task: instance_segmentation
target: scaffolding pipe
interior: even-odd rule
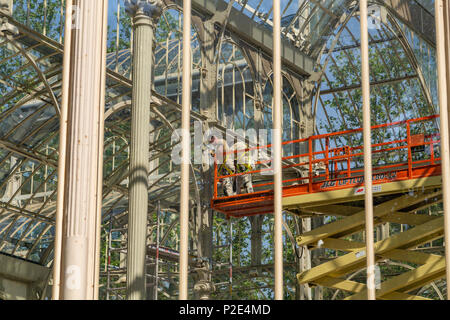
[[[371,127],[370,92],[370,77],[369,54],[368,13],[367,0],[360,0],[360,7],[361,45],[361,75],[363,106],[363,128],[364,150],[364,170],[365,192],[365,206],[366,238],[367,277],[367,290],[368,300],[376,300],[375,287],[375,266],[374,243],[373,203],[372,174]]]
[[[233,231],[232,220],[231,216],[228,220],[229,230],[228,240],[229,250],[229,288],[230,300],[232,300],[233,296],[233,247],[233,243],[232,239],[233,239],[232,235]]]
[[[274,232],[275,288],[275,300],[283,300],[283,254],[282,231],[282,151],[282,134],[281,134],[283,110],[282,101],[282,85],[281,62],[281,23],[280,0],[273,0],[273,41],[274,45],[273,60],[273,70],[274,96],[273,119],[273,144],[274,196]]]
[[[180,276],[179,289],[179,300],[188,300],[188,268],[189,214],[189,170],[191,146],[190,139],[190,121],[191,99],[191,49],[191,0],[183,0],[183,49],[182,64],[183,68],[182,81],[182,131],[181,142],[182,150],[180,202],[180,259],[179,272]]]
[[[72,0],[66,0],[65,32],[64,41],[63,66],[62,85],[62,99],[61,103],[59,147],[57,193],[57,200],[55,218],[55,232],[54,249],[53,272],[52,299],[55,300],[59,300],[60,296],[60,284],[62,233],[63,212],[64,204],[65,171],[67,142],[67,130],[69,87],[71,42],[72,18]]]
[[[157,212],[157,218],[156,216],[157,222],[156,245],[156,249],[155,268],[155,276],[154,295],[154,300],[158,300],[158,295],[159,275],[159,261],[160,241],[160,212],[161,210],[160,201],[158,201]]]
[[[450,148],[448,116],[448,93],[450,82],[449,76],[450,62],[450,57],[448,49],[450,32],[450,19],[449,4],[443,0],[435,0],[435,7],[436,35],[436,46],[438,77],[438,91],[440,107],[440,124],[441,146],[442,182],[443,198],[444,220],[445,248],[446,272],[447,300],[450,300],[450,295],[449,291],[450,287],[450,219],[449,215],[450,197],[450,153],[449,148]]]
[[[108,250],[107,251],[106,262],[105,260],[106,268],[107,279],[106,286],[106,300],[109,300],[110,296],[111,282],[111,265],[112,245],[112,223],[113,225],[112,217],[113,213],[111,211],[110,217],[110,221],[108,234],[107,245]]]

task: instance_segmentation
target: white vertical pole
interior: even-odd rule
[[[229,228],[228,243],[229,241],[229,288],[230,300],[232,300],[233,288],[233,235],[233,229],[232,218],[231,216],[228,220]]]
[[[282,86],[281,63],[281,23],[280,0],[273,0],[273,41],[274,45],[273,56],[273,72],[274,94],[273,119],[273,146],[274,184],[274,228],[275,284],[275,300],[283,300],[283,254],[282,231],[282,141],[282,134],[281,130],[282,124]]]
[[[180,277],[179,288],[179,300],[188,300],[188,248],[189,216],[189,169],[191,145],[190,140],[190,120],[191,98],[191,0],[183,0],[183,51],[182,99],[182,156],[181,173],[180,218],[180,268],[179,273]]]
[[[156,248],[155,269],[155,276],[154,295],[154,300],[158,300],[158,295],[159,275],[159,260],[160,240],[160,216],[161,210],[160,201],[158,201],[157,212],[157,218],[156,216],[157,221],[157,225],[156,244]]]
[[[449,294],[450,287],[450,219],[449,215],[450,197],[450,150],[450,146],[448,116],[448,84],[449,77],[448,73],[450,60],[448,54],[448,46],[449,32],[449,6],[442,0],[435,0],[435,7],[436,33],[436,45],[438,77],[438,89],[440,108],[440,124],[441,146],[442,185],[443,193],[444,221],[445,245],[446,268],[447,290],[447,298],[449,301],[450,293]]]
[[[106,80],[106,63],[108,28],[108,2],[103,7],[103,29],[101,41],[102,46],[101,55],[100,93],[100,100],[99,104],[101,109],[101,114],[99,118],[98,131],[99,132],[97,145],[98,147],[98,154],[102,161],[97,162],[97,209],[98,213],[96,217],[96,229],[95,246],[96,258],[94,266],[94,284],[93,291],[95,300],[98,300],[100,276],[100,266],[101,264],[100,257],[102,217],[102,210],[103,196],[102,192],[103,188],[103,163],[104,141],[104,110],[105,102]]]
[[[370,103],[370,79],[369,56],[368,25],[368,17],[367,0],[360,0],[360,7],[361,42],[361,59],[362,67],[361,74],[363,105],[363,126],[364,148],[364,170],[365,192],[365,208],[366,230],[366,244],[367,266],[367,284],[368,300],[376,300],[375,287],[375,263],[374,246],[373,201],[372,178],[371,122]]]
[[[69,96],[70,55],[71,50],[72,20],[72,0],[66,0],[65,30],[64,41],[63,69],[62,84],[62,99],[61,103],[59,153],[58,166],[57,197],[57,205],[55,217],[55,231],[54,250],[53,273],[52,300],[60,300],[60,282],[62,233],[63,212],[64,204],[65,167],[66,163],[67,137],[68,100]]]

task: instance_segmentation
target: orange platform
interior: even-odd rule
[[[307,153],[283,157],[283,172],[289,178],[283,181],[283,207],[288,208],[297,205],[307,206],[308,202],[315,203],[326,200],[328,203],[348,201],[363,197],[365,190],[362,163],[363,154],[361,145],[351,146],[339,144],[358,139],[363,129],[357,129],[314,136],[305,139],[283,142],[283,148],[292,146],[291,150],[308,150]],[[440,161],[440,141],[436,122],[439,116],[435,115],[427,117],[380,125],[372,127],[373,136],[389,137],[383,141],[372,145],[373,161],[373,187],[374,195],[399,192],[406,192],[416,187],[436,187],[440,185],[441,166]],[[258,184],[254,183],[255,192],[250,194],[240,194],[230,197],[219,196],[218,187],[224,178],[234,178],[243,174],[220,176],[219,165],[216,160],[215,169],[215,178],[214,197],[211,202],[212,209],[231,217],[239,217],[273,213],[273,183],[269,180],[273,177],[261,174],[271,169],[263,166],[269,161],[260,161],[256,163],[257,169],[249,173],[254,179],[263,182]],[[257,149],[266,149],[270,153],[271,145],[234,152],[250,152]]]

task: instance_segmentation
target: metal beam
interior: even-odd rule
[[[443,216],[407,231],[384,240],[380,241],[375,244],[375,253],[377,258],[380,259],[380,256],[393,250],[401,248],[402,249],[413,247],[442,235],[444,230],[443,223]],[[346,274],[356,269],[362,268],[366,259],[366,254],[364,250],[352,252],[297,275],[297,277],[300,283],[305,283],[312,282],[325,276],[332,275]],[[434,262],[429,263],[434,264]]]
[[[232,7],[228,21],[227,29],[250,44],[260,49],[271,57],[273,53],[274,47],[271,30],[257,23],[249,17]],[[305,76],[313,74],[314,61],[296,47],[282,38],[281,49],[282,63],[293,71]],[[207,16],[212,16],[218,12],[224,12],[227,7],[227,2],[220,0],[192,0],[192,6],[195,11]]]
[[[440,257],[439,261],[434,261],[390,279],[382,283],[380,289],[376,291],[376,296],[379,297],[384,296],[392,292],[400,290],[409,291],[422,286],[431,281],[439,279],[445,275],[445,257]],[[366,289],[349,297],[345,298],[345,300],[355,300],[362,299],[366,293]]]
[[[362,229],[364,225],[365,210],[363,210],[358,213],[344,219],[322,226],[304,234],[301,236],[297,237],[297,244],[300,246],[310,245],[324,239],[331,237],[340,237]],[[388,214],[393,210],[399,210],[420,202],[427,197],[431,198],[441,193],[439,192],[435,193],[425,193],[413,199],[407,195],[402,196],[388,201],[378,205],[374,208],[374,217],[378,218]]]
[[[438,255],[424,253],[419,251],[406,250],[400,249],[394,249],[394,250],[380,254],[380,256],[384,258],[417,264],[423,265],[429,263],[437,263],[442,257]],[[350,252],[356,252],[364,250],[365,244],[361,242],[355,241],[342,240],[342,239],[329,238],[324,240],[322,247],[329,249],[345,251]]]
[[[51,167],[57,168],[57,162],[51,159],[46,158],[46,156],[38,153],[38,152],[31,150],[26,149],[28,148],[23,147],[19,147],[16,145],[10,142],[4,140],[0,140],[0,147],[9,151],[16,154],[37,162],[47,165]]]
[[[400,82],[407,80],[410,80],[418,78],[417,74],[413,75],[408,75],[401,77],[384,80],[376,81],[372,81],[370,84],[371,87],[384,85],[388,84],[392,84]],[[354,84],[356,85],[351,85],[343,87],[334,88],[326,90],[321,91],[320,94],[323,95],[340,92],[353,90],[361,88],[361,84]]]
[[[390,13],[418,35],[425,41],[434,48],[436,45],[436,31],[434,18],[432,14],[416,2],[407,0],[380,0],[380,3],[384,5],[388,9]]]
[[[316,283],[322,286],[350,292],[361,293],[367,290],[367,286],[361,283],[354,281],[331,277],[325,277],[321,279]],[[411,295],[400,292],[392,292],[382,297],[383,300],[432,300],[427,298]],[[362,299],[362,295],[358,296]]]
[[[32,300],[43,299],[48,282],[48,279],[52,269],[16,257],[12,257],[4,254],[0,254],[0,298],[7,300]]]

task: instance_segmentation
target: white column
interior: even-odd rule
[[[71,36],[70,59],[70,68],[68,77],[64,80],[68,80],[67,141],[67,154],[65,158],[65,175],[59,178],[65,180],[64,189],[59,188],[59,193],[64,192],[63,204],[61,272],[60,271],[61,285],[60,298],[70,300],[96,299],[98,295],[100,224],[101,211],[103,154],[105,78],[107,23],[107,0],[74,0],[73,5],[77,7],[77,14]]]
[[[183,64],[182,87],[182,153],[181,176],[180,205],[180,259],[179,272],[180,276],[179,289],[179,300],[188,300],[188,273],[189,217],[189,171],[191,147],[190,136],[190,121],[191,99],[191,0],[183,0]]]
[[[450,219],[449,215],[450,197],[450,149],[448,110],[449,105],[448,98],[450,67],[450,58],[448,46],[450,42],[450,15],[448,1],[436,0],[435,5],[436,35],[436,48],[437,58],[438,80],[438,89],[440,108],[440,124],[441,146],[442,185],[443,193],[444,221],[445,245],[446,269],[447,291],[447,300],[450,300],[450,234]]]
[[[273,155],[274,175],[274,229],[275,283],[275,300],[283,300],[284,295],[283,290],[283,254],[282,231],[282,191],[282,117],[283,113],[282,98],[282,85],[281,62],[281,23],[280,0],[273,0],[273,41],[274,45],[273,56],[273,72],[274,94],[273,117],[273,147],[272,151]]]
[[[375,300],[375,266],[374,243],[373,203],[372,176],[372,158],[371,135],[370,93],[370,79],[369,56],[368,25],[368,19],[367,0],[360,0],[361,45],[362,77],[361,75],[363,102],[363,127],[364,149],[364,170],[365,192],[365,208],[366,230],[366,243],[367,265],[367,291],[369,300]]]
[[[146,258],[147,236],[148,194],[150,113],[153,49],[154,28],[161,13],[161,5],[160,1],[138,0],[125,1],[126,10],[133,20],[133,77],[131,129],[129,196],[128,242],[127,259],[127,299],[132,300],[146,300]]]

